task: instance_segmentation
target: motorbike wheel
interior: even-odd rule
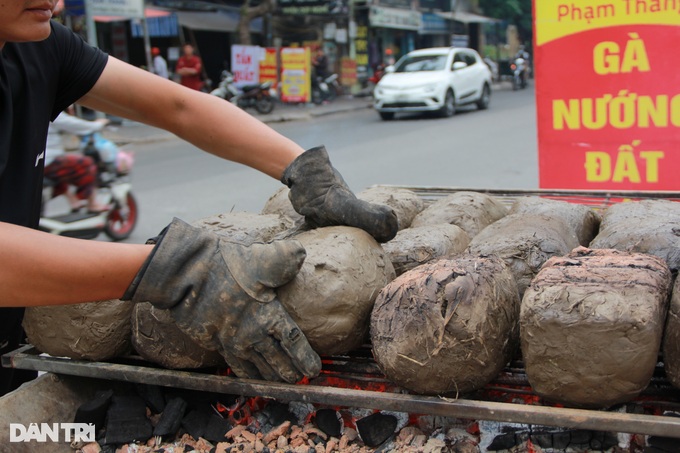
[[[263,96],[255,101],[255,108],[259,113],[264,114],[268,114],[272,112],[274,108],[274,102],[272,98],[268,96]]]
[[[517,76],[513,76],[512,81],[512,85],[513,91],[517,91],[519,88],[519,83],[518,78]]]
[[[123,209],[122,207],[116,206],[109,212],[104,229],[105,234],[115,241],[119,241],[128,238],[131,234],[135,227],[138,219],[138,206],[135,198],[130,191],[127,195],[127,207]]]
[[[330,85],[326,99],[327,101],[331,102],[335,100],[338,96],[339,92],[339,87],[331,86]]]
[[[323,96],[321,92],[318,88],[312,88],[311,96],[312,100],[312,102],[316,105],[321,105],[323,101]]]

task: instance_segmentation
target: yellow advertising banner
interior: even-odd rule
[[[259,79],[260,83],[269,82],[276,88],[277,83],[278,79],[277,66],[277,54],[275,48],[266,48],[264,58],[260,63],[259,70]]]
[[[281,48],[281,98],[282,102],[286,102],[305,103],[310,101],[311,97],[311,57],[309,48]]]

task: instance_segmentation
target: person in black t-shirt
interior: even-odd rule
[[[328,76],[328,59],[322,47],[318,47],[312,60],[312,64],[314,69],[314,77],[324,79]]]
[[[47,126],[67,105],[77,102],[92,109],[166,129],[207,152],[249,166],[280,180],[290,188],[290,200],[310,226],[347,225],[363,228],[381,242],[395,236],[398,222],[392,209],[358,200],[331,164],[323,146],[305,150],[236,107],[216,97],[194,91],[117,60],[89,46],[51,18],[57,0],[15,0],[0,2],[0,289],[0,308],[66,304],[121,298],[134,301],[146,301],[170,310],[179,327],[205,346],[219,350],[238,376],[290,381],[319,373],[320,360],[276,297],[275,289],[295,276],[306,254],[297,240],[247,247],[226,242],[215,235],[175,219],[151,245],[123,244],[79,240],[51,235],[33,230],[38,224]],[[0,347],[4,353],[19,341],[20,308],[0,313]]]

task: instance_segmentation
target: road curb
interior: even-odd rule
[[[251,115],[266,124],[310,120],[314,118],[366,109],[373,107],[370,102],[353,105],[346,105],[319,111],[299,112],[293,112],[265,115]],[[124,146],[130,144],[140,144],[155,143],[179,138],[170,132],[165,132],[148,136],[140,137],[127,137],[116,132],[107,133],[103,133],[108,139],[113,141],[119,146]],[[144,125],[138,126],[131,125],[127,127],[145,127]]]

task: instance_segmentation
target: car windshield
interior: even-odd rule
[[[394,72],[404,72],[439,71],[445,68],[447,56],[445,55],[421,55],[417,56],[408,56],[399,62]]]

